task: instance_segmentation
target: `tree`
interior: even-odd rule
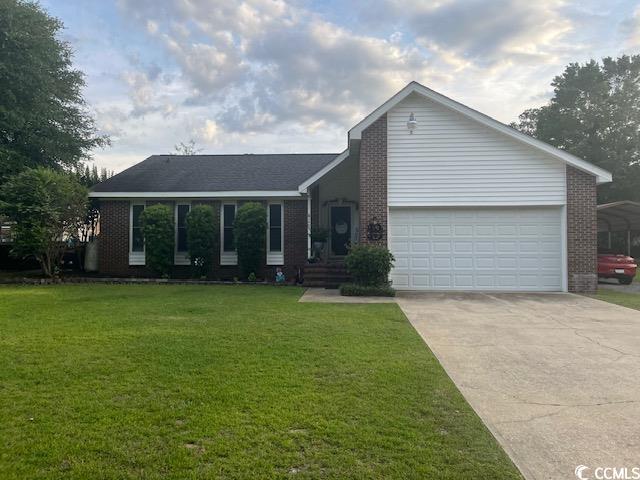
[[[97,135],[94,122],[87,110],[82,95],[84,83],[83,74],[72,67],[72,53],[70,45],[59,39],[58,34],[63,27],[59,20],[48,15],[38,3],[26,0],[1,0],[0,5],[0,103],[0,185],[10,176],[29,168],[41,166],[57,169],[73,167],[88,156],[93,148],[108,144],[108,138]]]
[[[267,224],[266,219],[266,209],[260,203],[254,202],[249,202],[242,205],[237,211],[233,227],[235,243],[238,259],[238,263],[242,274],[244,278],[248,278],[251,273],[256,273],[259,269],[265,253],[266,233]]]
[[[65,243],[77,239],[79,229],[85,218],[87,207],[87,189],[69,174],[42,168],[30,169],[14,176],[5,183],[0,191],[0,211],[17,224],[13,225],[13,254],[20,256],[33,255],[39,262],[45,275],[49,277],[53,276],[65,250]]]
[[[80,164],[72,170],[78,181],[89,188],[112,177],[115,173],[103,167],[98,171],[97,165],[93,165],[91,168],[85,164]]]
[[[182,155],[196,155],[202,151],[202,148],[197,147],[197,145],[194,139],[191,139],[187,142],[181,142],[174,146],[174,150],[175,154]]]
[[[145,262],[147,267],[156,275],[165,276],[169,274],[174,261],[174,247],[175,243],[174,232],[174,221],[172,209],[168,206],[163,204],[156,204],[146,208],[142,214],[141,218],[142,228],[145,244]]]
[[[601,63],[592,60],[584,64],[572,63],[565,68],[564,72],[553,79],[554,95],[548,104],[541,107],[527,110],[520,115],[518,123],[512,124],[515,128],[612,172],[614,181],[599,188],[598,195],[600,203],[622,200],[640,200],[640,55],[624,55],[616,59],[604,58]]]
[[[216,227],[217,223],[214,209],[207,205],[196,205],[191,210],[187,216],[186,220],[187,232],[187,244],[188,252],[193,272],[196,277],[205,277],[210,273],[213,263],[214,253],[218,245],[219,231]]]

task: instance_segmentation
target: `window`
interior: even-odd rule
[[[131,223],[131,252],[144,252],[144,239],[142,231],[141,215],[145,208],[145,205],[141,204],[132,204]]]
[[[236,204],[224,204],[223,207],[223,252],[235,252],[234,238],[233,233],[233,225],[235,218],[236,208]]]
[[[269,204],[269,211],[268,223],[269,227],[269,252],[278,252],[282,251],[282,204]]]
[[[233,224],[235,220],[236,208],[236,203],[226,203],[221,206],[221,223],[220,234],[221,238],[220,247],[221,248],[220,261],[220,265],[237,265],[237,255],[234,243],[234,239]]]
[[[177,204],[176,207],[176,218],[175,222],[176,226],[176,252],[184,253],[188,251],[187,237],[186,218],[190,210],[190,204]]]
[[[145,208],[145,203],[140,202],[136,203],[131,202],[130,207],[129,234],[129,265],[145,265],[145,245],[142,227],[142,220],[141,216]]]
[[[268,206],[268,217],[267,246],[267,265],[284,265],[283,244],[283,207],[282,203],[270,203]]]

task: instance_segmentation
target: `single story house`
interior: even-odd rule
[[[162,202],[174,207],[176,223],[175,265],[188,265],[183,221],[192,204],[209,203],[219,212],[220,245],[215,268],[221,278],[237,274],[237,259],[233,244],[233,222],[237,206],[246,201],[260,201],[267,207],[269,223],[263,273],[271,274],[279,266],[292,276],[295,267],[304,266],[312,248],[308,233],[312,227],[329,228],[326,262],[341,262],[350,243],[362,242],[388,246],[396,260],[391,276],[394,288],[416,290],[543,291],[593,291],[597,288],[596,260],[597,246],[596,185],[612,181],[611,173],[522,133],[413,81],[348,131],[348,148],[339,154],[221,155],[155,155],[96,186],[89,195],[101,200],[101,231],[99,243],[99,270],[106,275],[143,274],[145,260],[139,218],[146,205]]]

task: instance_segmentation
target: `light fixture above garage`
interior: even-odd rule
[[[407,123],[407,127],[409,131],[410,134],[413,134],[413,131],[417,128],[418,124],[418,123],[413,112],[411,112],[409,119]]]

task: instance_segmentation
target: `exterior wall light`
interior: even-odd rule
[[[409,131],[410,134],[413,134],[413,131],[417,128],[418,124],[418,123],[413,112],[409,115],[409,119],[407,123],[407,127]]]

